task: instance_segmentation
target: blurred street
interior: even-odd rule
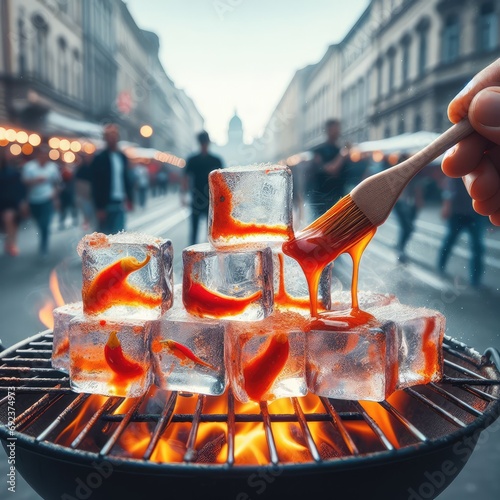
[[[445,229],[437,206],[429,206],[421,212],[417,221],[417,228],[408,245],[408,263],[400,265],[394,247],[399,226],[393,216],[379,229],[362,260],[360,274],[360,289],[393,293],[404,303],[435,308],[443,312],[447,319],[447,335],[464,342],[482,352],[489,346],[500,347],[500,311],[497,306],[500,298],[500,230],[488,227],[486,242],[487,249],[484,287],[480,290],[471,289],[467,282],[469,258],[468,242],[465,237],[459,241],[450,260],[448,276],[443,278],[437,274],[435,265],[438,249]],[[52,269],[56,270],[62,294],[67,302],[79,299],[81,280],[80,260],[76,252],[76,245],[84,233],[80,228],[73,227],[61,230],[54,226],[49,261],[41,263],[36,255],[37,239],[34,227],[29,222],[21,231],[19,245],[22,252],[17,258],[0,255],[0,281],[5,292],[0,307],[2,322],[1,338],[4,348],[45,329],[38,318],[38,311],[51,297],[49,279]],[[128,229],[168,237],[173,241],[175,259],[174,270],[176,283],[180,283],[182,249],[187,245],[189,211],[180,205],[178,193],[170,193],[164,197],[150,198],[147,210],[136,210],[129,214]],[[500,492],[495,476],[500,458],[500,436],[490,433],[484,443],[479,445],[462,472],[440,499],[499,498]],[[349,288],[350,262],[341,255],[335,267],[335,288]],[[21,480],[18,485],[19,498],[28,500],[40,498]],[[4,474],[7,465],[5,460],[0,460],[0,473]]]

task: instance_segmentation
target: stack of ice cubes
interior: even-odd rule
[[[300,265],[282,252],[282,244],[293,236],[292,175],[287,166],[265,164],[214,170],[209,177],[210,196],[208,242],[190,246],[182,250],[183,272],[182,283],[173,284],[171,241],[150,236],[124,232],[108,236],[96,233],[84,237],[78,247],[82,260],[83,285],[81,302],[55,309],[53,367],[69,371],[72,387],[75,391],[132,397],[141,396],[152,383],[163,389],[220,396],[230,386],[236,398],[242,402],[272,400],[311,393],[331,398],[381,401],[397,389],[438,380],[442,373],[442,344],[446,320],[438,311],[401,305],[394,295],[362,291],[358,295],[360,308],[373,315],[373,321],[354,327],[342,322],[342,315],[351,310],[351,297],[348,292],[332,291],[332,264],[326,267],[321,276],[318,294],[319,314],[333,316],[334,327],[322,328],[310,316],[308,286]]]
[[[74,391],[126,397],[138,397],[145,393],[153,382],[151,344],[159,319],[173,304],[173,275],[172,268],[173,250],[171,241],[140,233],[121,232],[111,235],[93,233],[85,236],[80,242],[77,249],[82,261],[82,301],[65,305],[54,310],[52,367],[69,372],[71,386]]]

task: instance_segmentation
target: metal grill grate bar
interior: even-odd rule
[[[227,435],[227,463],[230,467],[234,465],[235,455],[235,411],[234,407],[235,405],[234,396],[231,389],[228,389],[228,404],[227,427],[228,430]]]
[[[146,450],[143,456],[143,460],[149,460],[164,431],[169,424],[171,420],[174,411],[178,393],[175,391],[171,393],[169,398],[166,403],[159,420],[157,425],[154,430],[150,441]]]
[[[394,447],[388,438],[377,423],[371,417],[357,400],[354,404],[361,414],[368,425],[376,435],[387,450],[394,450]]]
[[[37,436],[36,441],[40,442],[46,440],[51,433],[62,423],[66,420],[71,413],[79,408],[90,396],[89,394],[80,393],[56,418],[42,433]]]
[[[206,395],[199,394],[193,418],[192,425],[189,435],[187,443],[187,449],[183,458],[184,461],[188,463],[195,461],[197,457],[197,453],[194,448],[199,427],[201,413],[202,413]]]
[[[279,459],[273,433],[272,431],[270,417],[267,404],[264,400],[259,404],[264,426],[265,434],[269,452],[270,458],[270,462],[274,465],[278,464]]]
[[[86,424],[80,433],[73,441],[70,446],[74,449],[78,447],[83,440],[88,434],[99,420],[101,416],[117,408],[124,400],[124,398],[119,398],[109,397],[106,401],[90,418],[89,422]]]
[[[478,417],[483,415],[483,413],[464,401],[459,398],[453,394],[447,391],[435,383],[430,383],[429,386],[433,391],[439,394],[444,398],[449,401],[453,403],[460,408]]]
[[[347,430],[344,425],[340,417],[329,400],[324,397],[320,397],[323,405],[331,417],[332,419],[332,424],[336,427],[340,434],[343,440],[350,452],[354,455],[358,455],[359,451],[352,438]]]
[[[103,457],[107,455],[116,443],[123,432],[127,426],[133,415],[141,405],[147,394],[147,392],[133,404],[129,410],[117,427],[111,436],[101,449],[99,453],[100,456]]]
[[[14,422],[16,430],[20,431],[22,428],[28,424],[30,420],[37,418],[40,413],[42,413],[55,402],[61,399],[63,395],[55,394],[57,395],[45,394],[41,398],[19,415],[17,417]]]
[[[291,398],[295,413],[296,413],[305,441],[313,459],[316,463],[321,461],[321,457],[306,421],[303,411],[296,397]]]
[[[425,405],[445,419],[455,425],[459,427],[466,427],[466,424],[456,417],[451,414],[424,395],[418,392],[412,388],[406,388],[405,392]]]
[[[447,359],[444,359],[444,365],[464,374],[471,376],[473,380],[481,380],[488,381],[489,379],[469,369],[455,363]]]
[[[419,440],[423,442],[427,442],[427,437],[418,429],[406,418],[395,408],[389,403],[387,401],[383,401],[378,404],[381,406],[391,414],[399,421],[403,424],[410,433]]]

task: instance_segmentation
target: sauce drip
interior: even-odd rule
[[[359,231],[335,231],[332,227],[332,220],[343,215],[353,203],[348,195],[340,200],[329,210],[305,228],[297,233],[292,240],[283,243],[283,252],[296,260],[303,270],[307,280],[310,298],[310,311],[312,317],[316,317],[318,313],[317,295],[320,276],[325,267],[343,253],[349,253],[353,261],[353,272],[351,288],[352,304],[353,309],[359,309],[357,295],[358,274],[361,257],[366,247],[376,232],[376,227],[369,227],[365,230]]]
[[[248,223],[237,220],[232,216],[233,208],[233,204],[232,193],[225,181],[223,176],[220,172],[214,171],[210,173],[211,195],[212,195],[211,202],[213,205],[212,215],[211,236],[214,240],[223,239],[228,239],[234,236],[241,237],[246,237],[250,234],[280,236],[289,239],[292,235],[292,231],[285,225],[272,225],[253,223]]]
[[[246,297],[231,297],[211,291],[199,282],[192,282],[188,276],[184,273],[183,282],[183,302],[186,309],[189,313],[198,316],[222,317],[227,316],[233,316],[241,313],[252,303],[260,299],[262,292],[258,291]]]

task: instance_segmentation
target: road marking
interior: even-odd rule
[[[164,234],[189,217],[191,212],[188,208],[182,208],[176,212],[168,218],[150,226],[144,227],[144,230],[153,235],[158,234]]]

